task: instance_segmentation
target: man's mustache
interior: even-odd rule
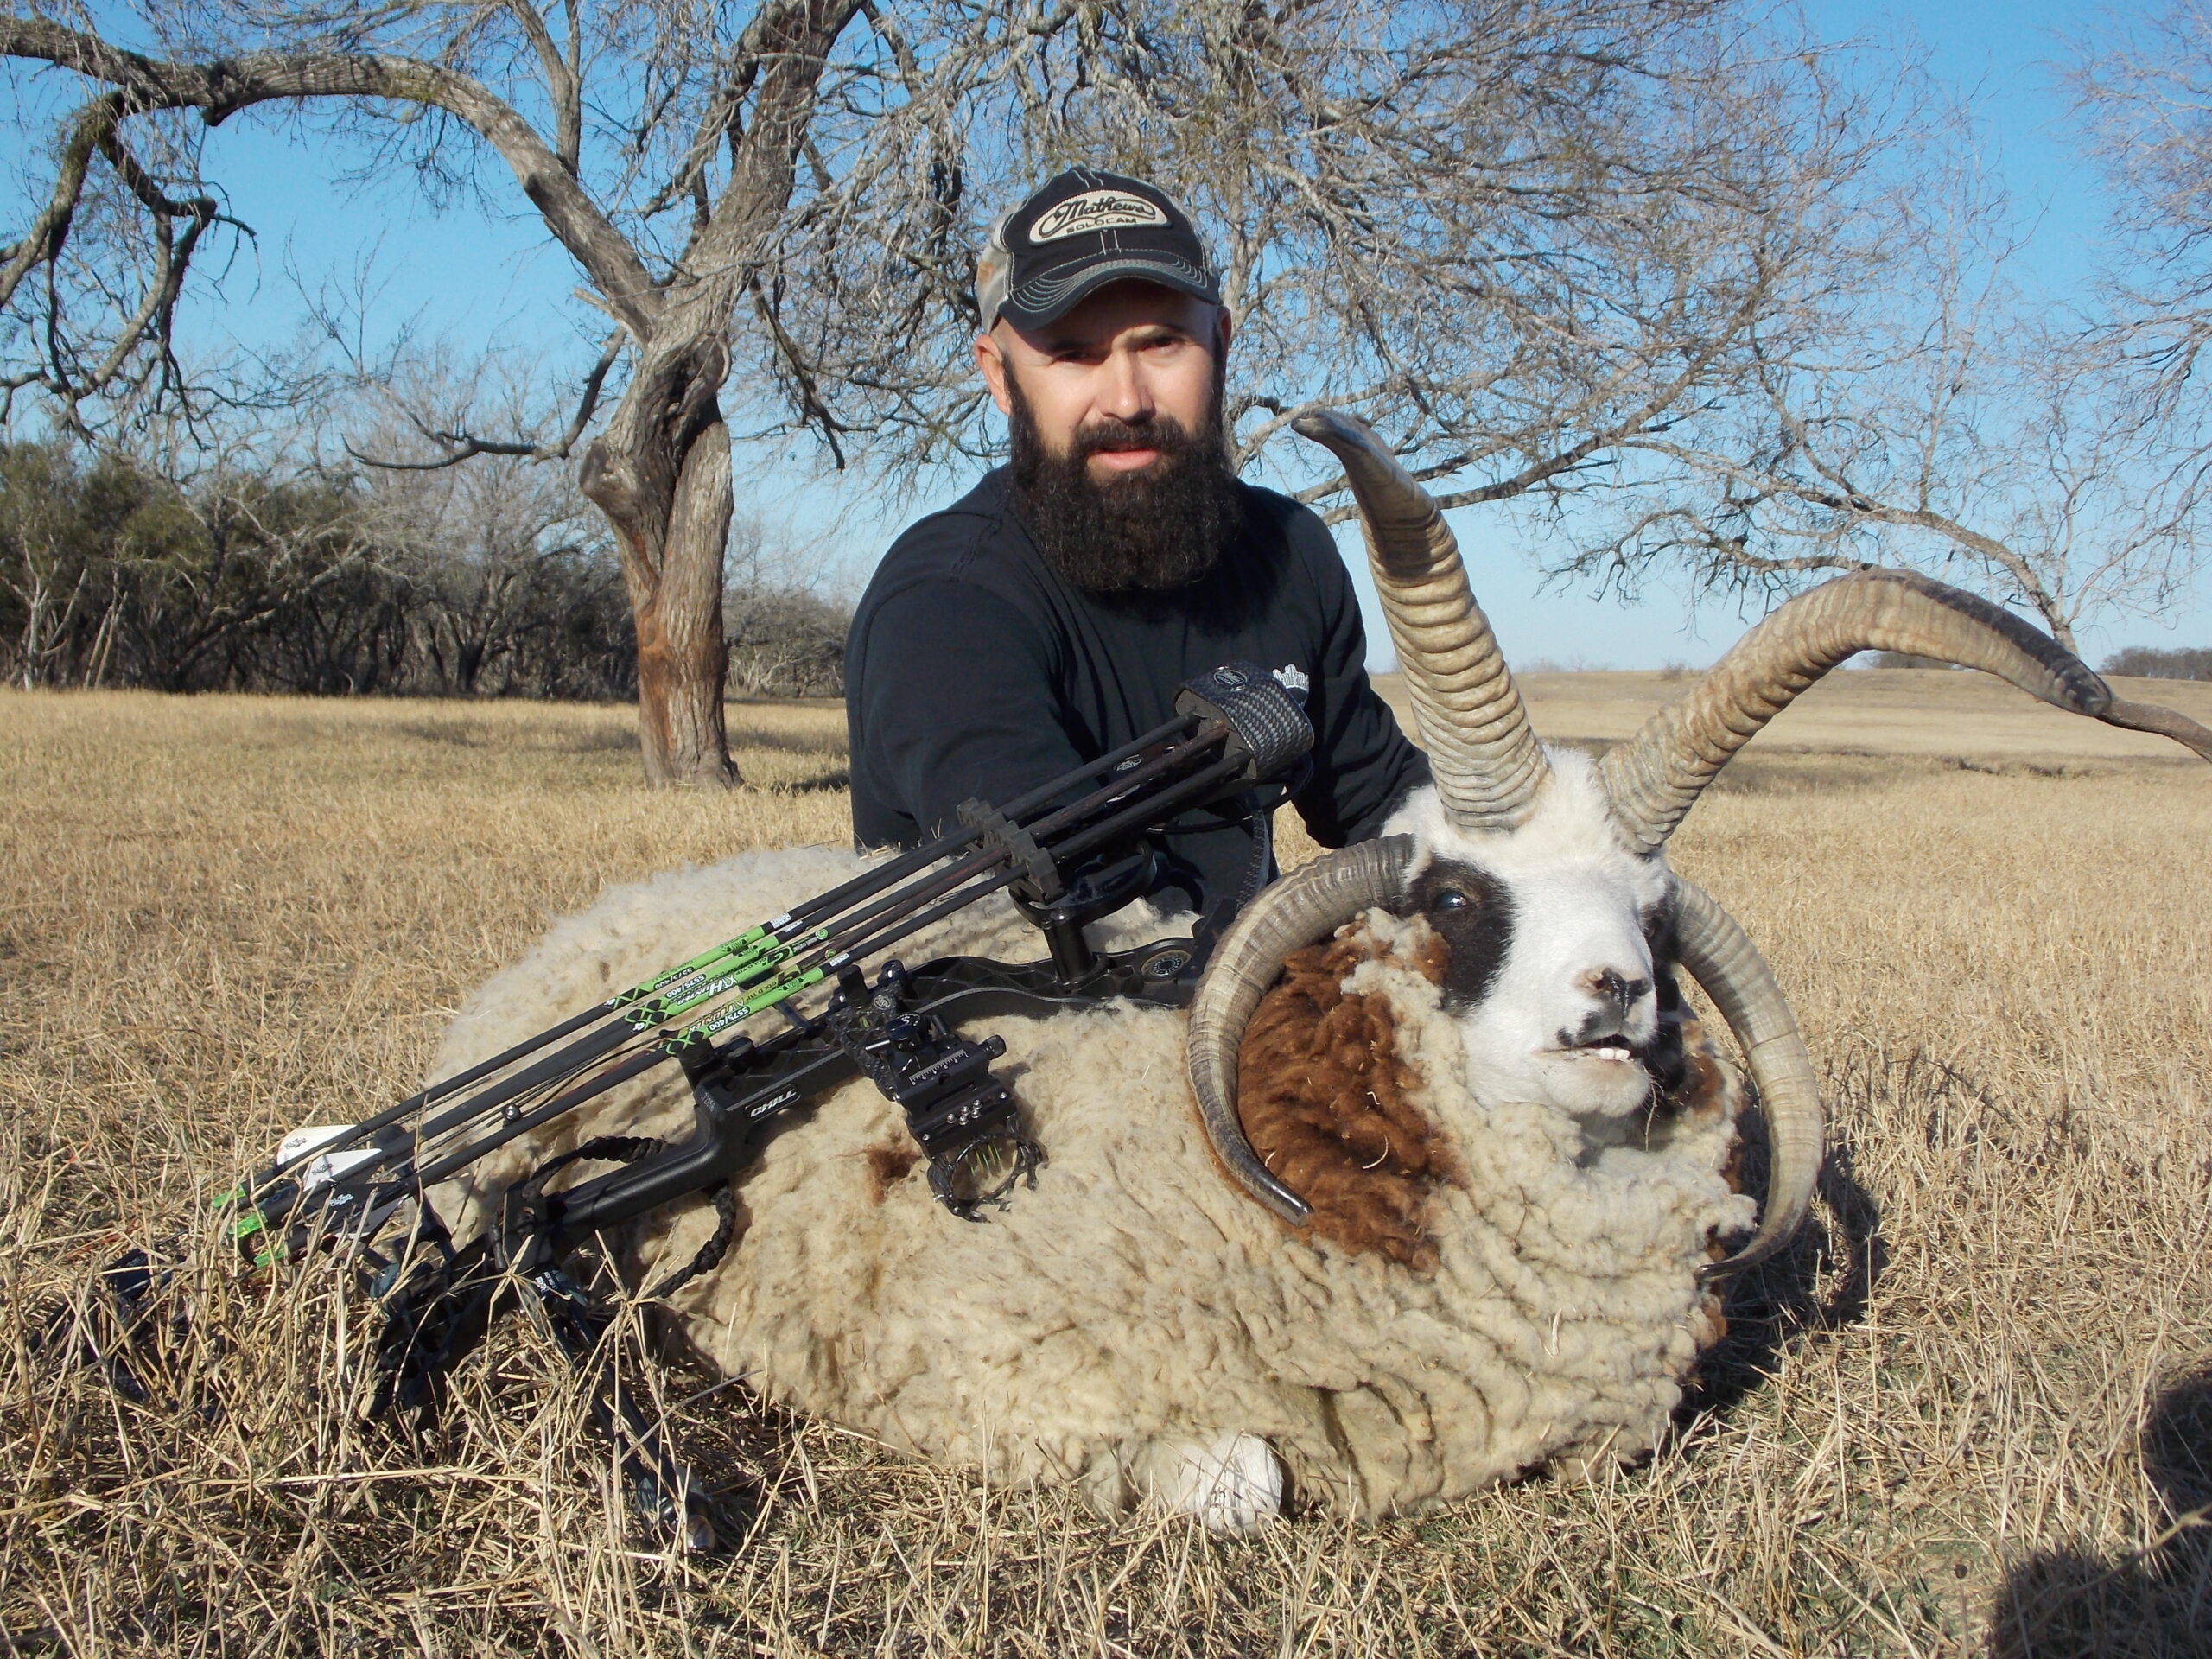
[[[1111,417],[1079,428],[1072,439],[1071,458],[1081,459],[1096,454],[1123,452],[1138,449],[1155,449],[1166,454],[1178,454],[1190,448],[1189,435],[1180,423],[1169,416],[1156,416],[1147,423],[1135,423]]]

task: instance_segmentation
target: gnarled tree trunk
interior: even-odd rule
[[[683,340],[681,317],[669,315],[604,433],[588,446],[581,467],[581,486],[613,527],[636,628],[639,735],[646,778],[652,784],[723,787],[741,780],[728,751],[723,705],[728,658],[721,614],[725,548],[734,508],[728,435],[715,397],[728,368],[728,352],[716,336]]]
[[[607,425],[585,452],[579,482],[613,525],[636,620],[639,671],[639,729],[649,781],[709,786],[739,781],[727,749],[722,701],[728,662],[721,615],[723,557],[734,505],[728,437],[716,397],[731,365],[726,337],[734,311],[760,258],[760,244],[791,198],[793,170],[829,48],[861,7],[861,0],[782,0],[755,16],[762,65],[750,129],[730,138],[733,172],[711,218],[682,260],[687,281],[659,290],[662,301],[643,331],[636,373]]]

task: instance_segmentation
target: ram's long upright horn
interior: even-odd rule
[[[1510,829],[1526,818],[1550,768],[1486,618],[1472,596],[1457,543],[1435,502],[1364,423],[1342,413],[1325,411],[1300,416],[1292,424],[1298,434],[1330,449],[1343,465],[1358,505],[1378,596],[1407,681],[1442,805],[1451,821],[1465,830]]]
[[[1410,837],[1392,836],[1324,854],[1271,886],[1240,915],[1217,943],[1192,1003],[1189,1019],[1187,1065],[1205,1131],[1223,1165],[1252,1196],[1294,1224],[1304,1222],[1310,1207],[1265,1168],[1244,1135],[1236,1103],[1239,1050],[1246,1027],[1262,998],[1280,976],[1288,954],[1327,936],[1369,907],[1400,906],[1414,850]]]
[[[1867,569],[1836,579],[1788,601],[1739,640],[1681,700],[1653,715],[1632,741],[1608,753],[1600,766],[1605,791],[1624,830],[1643,851],[1662,845],[1693,806],[1703,789],[1745,742],[1827,671],[1860,650],[1872,649],[1908,653],[1989,671],[2059,708],[2116,726],[2163,734],[2212,760],[2212,731],[2170,709],[2116,699],[2101,678],[2056,642],[2017,617],[1972,594],[1906,570]]]
[[[1738,1253],[1702,1270],[1707,1278],[1736,1274],[1770,1257],[1787,1243],[1807,1214],[1823,1157],[1823,1115],[1810,1058],[1789,1005],[1764,959],[1741,927],[1703,890],[1679,875],[1675,877],[1678,958],[1710,997],[1738,1042],[1757,1088],[1772,1149],[1768,1187],[1756,1236]]]

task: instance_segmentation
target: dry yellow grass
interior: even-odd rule
[[[2212,774],[2074,721],[2058,746],[2020,733],[2026,700],[1958,675],[1840,676],[1757,745],[1693,817],[1675,853],[1760,938],[1806,1025],[1839,1129],[1817,1227],[1795,1256],[1738,1291],[1732,1333],[1674,1447],[1595,1489],[1540,1481],[1419,1520],[1364,1530],[1307,1519],[1229,1545],[1173,1522],[1099,1523],[1064,1495],[1006,1492],[903,1463],[835,1430],[765,1415],[708,1379],[647,1369],[697,1463],[759,1480],[767,1495],[746,1548],[727,1560],[673,1560],[623,1528],[604,1462],[543,1344],[513,1320],[464,1371],[445,1423],[416,1444],[356,1422],[366,1322],[330,1274],[241,1279],[211,1246],[188,1275],[192,1325],[164,1333],[143,1406],[35,1341],[46,1313],[124,1240],[204,1234],[207,1192],[301,1121],[345,1121],[409,1087],[456,1000],[601,884],[754,846],[843,836],[842,719],[818,706],[733,710],[748,789],[716,798],[645,792],[621,709],[0,694],[0,1618],[11,1650],[79,1654],[1538,1653],[2184,1655],[2212,1645]],[[1610,737],[1680,683],[1546,676],[1532,686],[1540,724],[1562,735]],[[2206,714],[2199,688],[2130,687]]]

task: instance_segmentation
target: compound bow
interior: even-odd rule
[[[229,1235],[254,1265],[333,1251],[353,1262],[384,1314],[371,1416],[431,1407],[440,1379],[507,1306],[533,1302],[570,1362],[592,1380],[595,1417],[613,1439],[635,1502],[693,1548],[712,1541],[702,1491],[607,1372],[611,1309],[572,1277],[565,1264],[582,1243],[674,1203],[703,1195],[717,1208],[717,1226],[691,1262],[645,1291],[655,1300],[720,1262],[737,1232],[734,1185],[775,1126],[839,1083],[864,1075],[902,1109],[937,1198],[953,1215],[974,1221],[1034,1176],[1043,1154],[1022,1133],[1012,1092],[990,1070],[1003,1040],[961,1035],[957,1022],[989,1015],[1038,1015],[1122,1000],[1167,1008],[1187,1004],[1227,906],[1185,936],[1106,954],[1093,950],[1084,927],[1153,888],[1156,856],[1145,836],[1193,810],[1241,798],[1256,833],[1247,899],[1268,872],[1267,815],[1312,746],[1301,708],[1264,668],[1231,662],[1185,683],[1172,721],[1000,808],[968,802],[959,830],[883,863],[345,1129],[296,1132],[264,1172],[229,1195]],[[681,1141],[613,1135],[585,1141],[505,1189],[487,1230],[457,1246],[423,1195],[509,1143],[578,1111],[618,1086],[669,1064],[681,1067],[695,1101],[692,1133]],[[1048,959],[1020,964],[954,956],[912,968],[888,960],[870,983],[865,966],[904,939],[1004,888],[1046,938]],[[102,1275],[124,1316],[117,1341],[92,1344],[121,1388],[137,1391],[122,1356],[160,1268],[134,1250]],[[612,1171],[555,1192],[549,1179],[574,1163],[613,1163]],[[809,1012],[804,994],[826,984],[827,999]]]

